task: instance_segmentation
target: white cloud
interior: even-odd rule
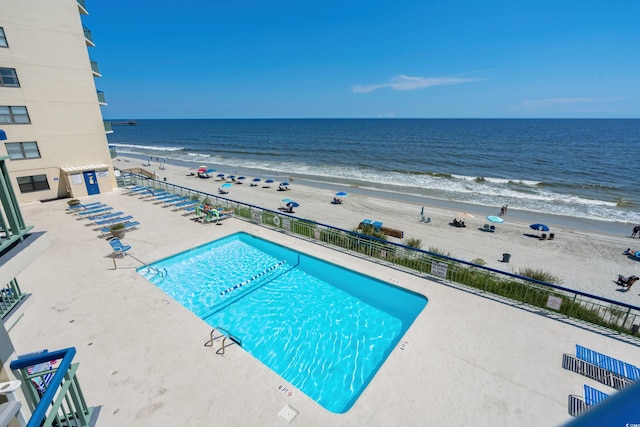
[[[379,89],[390,88],[397,91],[405,91],[421,89],[437,86],[452,85],[470,82],[479,80],[479,79],[444,77],[415,77],[403,75],[399,75],[392,78],[390,82],[381,84],[363,85],[355,85],[352,89],[353,93],[369,93]]]

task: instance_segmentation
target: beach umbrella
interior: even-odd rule
[[[256,178],[252,179],[252,182],[260,182],[261,180],[261,178]]]
[[[300,206],[299,203],[298,203],[294,201],[289,201],[291,202],[288,202],[286,206],[289,207],[298,207]]]
[[[491,215],[486,217],[487,220],[493,223],[497,223],[499,224],[504,222],[504,219],[500,217]]]
[[[216,177],[223,178],[224,178],[225,174],[221,173],[220,173],[216,175],[218,176]]]
[[[206,165],[201,165],[200,164],[199,169],[205,169],[206,171],[207,167]]]
[[[244,180],[247,178],[245,176],[241,176],[236,179],[238,180]]]
[[[222,184],[221,187],[222,188],[227,188],[232,186],[232,184],[230,183],[224,183],[226,184]]]
[[[338,197],[347,197],[348,195],[348,193],[344,192],[341,191],[341,192],[336,193],[335,196]]]
[[[227,178],[228,179],[234,180],[236,177],[235,175],[228,175]]]
[[[209,168],[211,169],[206,169],[206,173],[212,173],[216,171],[216,169],[213,169]]]
[[[206,173],[207,169],[205,168],[200,168],[196,171],[199,173]]]
[[[263,182],[268,183],[272,183],[275,181],[271,179],[268,179]]]
[[[291,185],[287,182],[282,182],[278,185],[283,186],[288,186]]]
[[[544,224],[540,224],[538,223],[536,224],[531,224],[529,227],[534,230],[547,232],[549,231],[549,227]]]

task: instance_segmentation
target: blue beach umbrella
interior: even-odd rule
[[[225,174],[221,173],[217,174],[216,176],[220,178],[224,178]]]
[[[261,178],[255,178],[251,180],[254,182],[260,182],[261,180]]]
[[[529,227],[534,230],[547,232],[549,231],[549,227],[544,224],[540,224],[538,223],[536,224],[531,224]]]
[[[504,219],[500,217],[491,215],[486,217],[487,220],[493,223],[499,223],[499,224],[504,222]]]
[[[336,193],[335,196],[340,197],[347,197],[348,195],[348,193],[344,192],[341,191],[341,192]]]
[[[216,171],[216,169],[208,169],[207,168],[206,173],[212,173]]]
[[[298,207],[300,206],[299,203],[298,203],[294,201],[291,201],[287,203],[287,207]]]
[[[263,182],[268,183],[272,183],[275,181],[271,179],[268,179]]]
[[[238,180],[244,180],[247,178],[245,176],[241,176],[236,179]]]

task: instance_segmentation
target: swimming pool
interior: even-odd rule
[[[304,254],[245,233],[237,233],[154,263],[149,266],[167,274],[159,275],[146,267],[139,268],[138,272],[213,327],[224,328],[241,343],[241,347],[332,413],[342,413],[350,409],[393,349],[427,303],[426,297]]]

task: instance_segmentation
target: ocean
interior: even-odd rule
[[[380,191],[418,201],[422,199],[486,206],[493,212],[506,204],[509,209],[529,213],[533,219],[535,213],[622,225],[640,224],[640,194],[638,187],[637,163],[640,144],[640,119],[237,119],[159,120],[137,120],[137,125],[114,126],[114,133],[107,135],[110,145],[115,146],[118,154],[195,167],[203,164],[227,173],[239,172],[253,176],[291,177],[320,185],[341,185],[364,191]]]

